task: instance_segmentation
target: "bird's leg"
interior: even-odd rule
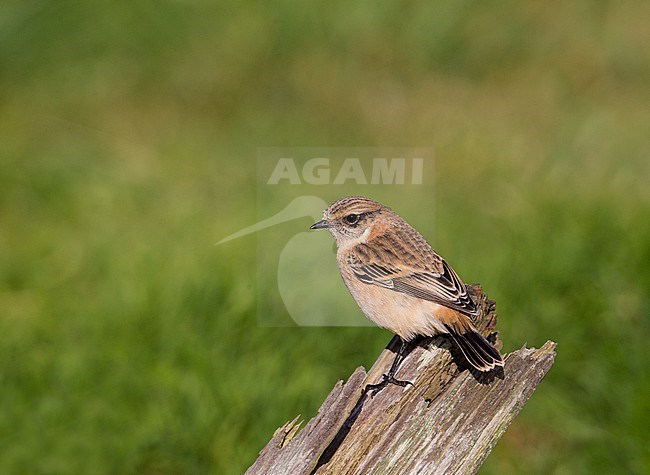
[[[406,355],[406,351],[408,348],[409,343],[402,339],[400,339],[401,343],[400,347],[387,374],[383,375],[385,380],[390,384],[394,384],[403,387],[407,385],[413,386],[412,382],[404,380],[398,380],[395,378],[395,374]]]
[[[372,390],[376,392],[390,384],[394,384],[401,387],[409,385],[413,386],[412,382],[405,380],[399,380],[395,378],[395,374],[404,358],[409,344],[406,340],[400,339],[401,342],[400,347],[393,361],[388,373],[383,374],[383,378],[381,382],[374,384],[370,384],[366,386],[365,391]]]

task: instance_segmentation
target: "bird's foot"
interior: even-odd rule
[[[401,387],[405,387],[408,385],[415,386],[411,381],[403,380],[399,380],[395,378],[393,374],[387,373],[389,374],[383,374],[382,380],[378,383],[373,384],[369,384],[364,388],[364,392],[372,392],[371,396],[373,397],[381,390],[390,384],[393,384]]]
[[[383,374],[385,380],[387,384],[393,384],[402,387],[406,387],[407,385],[414,386],[414,385],[411,381],[405,380],[400,380],[396,379],[393,375],[387,375]]]

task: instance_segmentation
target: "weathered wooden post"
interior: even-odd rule
[[[382,374],[388,370],[396,349],[396,339],[392,340],[367,374],[363,367],[358,367],[345,384],[339,380],[315,416],[300,432],[298,417],[279,428],[246,473],[250,475],[271,474],[277,475],[368,474],[458,474],[475,473],[553,364],[556,344],[548,340],[540,349],[521,349],[506,355],[503,371],[486,374],[471,372],[454,352],[445,338],[440,337],[422,341],[405,359],[399,371],[400,379],[412,380],[414,387],[388,386],[375,393],[363,391],[366,385],[380,381]],[[495,328],[494,302],[489,301],[478,286],[471,286],[470,290],[482,309],[475,325],[487,335]],[[491,333],[491,338],[497,338],[497,333]]]

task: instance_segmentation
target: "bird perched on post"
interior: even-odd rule
[[[470,317],[477,314],[477,308],[465,285],[451,267],[438,255],[418,232],[389,208],[371,199],[359,196],[350,196],[334,202],[324,211],[322,220],[313,224],[309,229],[327,229],[336,240],[338,265],[344,283],[365,315],[378,326],[389,330],[401,338],[401,346],[388,373],[384,375],[384,382],[405,386],[409,382],[396,380],[394,376],[409,342],[419,336],[449,335],[459,348],[469,364],[483,373],[504,365],[502,356],[475,328]]]

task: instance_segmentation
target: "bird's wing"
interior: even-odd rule
[[[465,285],[451,267],[427,245],[427,251],[424,256],[415,256],[407,252],[402,248],[396,252],[394,248],[383,246],[369,246],[365,244],[359,244],[347,252],[346,260],[355,277],[366,284],[373,285],[400,292],[419,298],[435,302],[458,311],[464,314],[473,314],[477,313],[477,307],[469,295]]]

